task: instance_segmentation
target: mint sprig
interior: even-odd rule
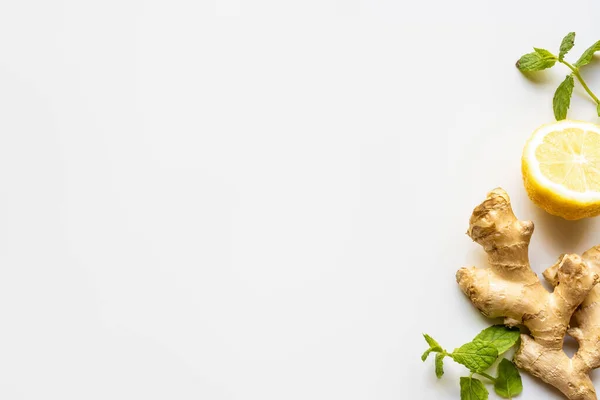
[[[558,57],[546,49],[534,48],[534,52],[523,55],[516,63],[516,67],[523,72],[539,71],[553,67],[557,62],[566,66],[571,70],[571,74],[560,84],[555,93],[553,100],[553,109],[556,120],[566,119],[573,91],[575,78],[590,96],[596,104],[596,110],[599,117],[600,115],[600,100],[590,89],[581,75],[580,69],[591,62],[596,52],[600,51],[600,41],[595,43],[585,51],[575,63],[571,64],[565,60],[565,55],[574,47],[576,32],[569,32],[563,39],[561,43]]]
[[[441,347],[439,343],[427,334],[423,335],[429,347],[421,357],[424,362],[431,353],[436,353],[435,362],[435,373],[438,379],[444,375],[443,360],[447,357],[458,363],[462,364],[470,370],[470,376],[460,378],[461,400],[488,400],[488,391],[482,381],[473,377],[473,375],[479,375],[494,384],[494,388],[497,394],[506,398],[511,398],[521,393],[522,389],[521,377],[515,365],[507,359],[503,358],[499,365],[497,372],[497,378],[485,372],[498,358],[502,354],[511,348],[518,342],[520,335],[519,330],[506,327],[502,325],[494,325],[482,331],[470,342],[464,344],[450,353]]]

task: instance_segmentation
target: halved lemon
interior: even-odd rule
[[[539,127],[531,136],[524,149],[522,159],[522,171],[525,187],[529,196],[533,202],[551,214],[570,220],[578,219],[600,215],[600,126],[590,123],[578,121],[564,120]]]

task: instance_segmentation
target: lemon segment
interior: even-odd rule
[[[600,126],[586,122],[565,120],[539,127],[532,135],[524,148],[522,160],[522,171],[525,186],[529,196],[537,205],[552,214],[568,219],[577,219],[599,215],[600,211]]]

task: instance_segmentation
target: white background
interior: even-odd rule
[[[513,67],[516,59],[535,45],[556,51],[562,37],[572,29],[578,34],[572,60],[600,37],[598,1],[536,1],[262,0],[160,1],[112,0],[0,0],[0,398],[5,399],[56,399],[349,400],[458,399],[458,378],[465,370],[449,363],[444,379],[436,380],[431,359],[424,365],[419,358],[426,346],[420,334],[426,331],[452,350],[489,324],[460,292],[453,278],[459,266],[484,264],[483,251],[464,234],[471,211],[492,187],[503,186],[512,196],[516,214],[537,224],[531,247],[535,271],[542,272],[562,252],[581,252],[600,241],[599,220],[566,222],[542,213],[526,198],[520,176],[520,152],[529,134],[539,125],[553,120],[550,98],[567,71],[561,66],[528,80]],[[593,105],[577,87],[571,117],[598,122]],[[526,376],[523,399],[561,398],[556,392]],[[600,92],[600,64],[594,62],[584,73],[592,88]]]

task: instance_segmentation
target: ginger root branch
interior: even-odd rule
[[[597,399],[595,390],[589,377],[589,371],[600,365],[600,285],[596,287],[600,272],[600,248],[592,248],[581,257],[575,254],[562,254],[556,264],[544,271],[544,277],[555,287],[552,293],[545,289],[529,263],[528,248],[534,226],[532,222],[518,220],[514,215],[508,195],[503,189],[497,188],[490,192],[484,202],[474,209],[467,234],[476,242],[482,246],[488,255],[489,268],[461,268],[457,273],[457,281],[461,289],[484,315],[492,318],[503,317],[507,325],[523,324],[531,333],[522,335],[521,345],[515,357],[515,362],[518,366],[560,390],[568,399],[587,400]],[[576,355],[571,359],[563,352],[563,342],[568,330],[578,340],[580,347]]]

